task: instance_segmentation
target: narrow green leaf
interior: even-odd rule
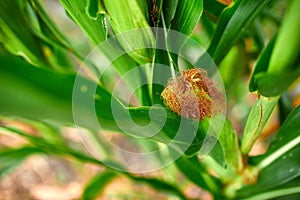
[[[272,53],[276,39],[276,36],[272,38],[272,39],[260,55],[251,76],[249,84],[249,91],[252,92],[257,91],[258,89],[255,76],[260,73],[262,72],[266,72],[268,69],[269,64]]]
[[[151,95],[153,104],[157,104],[164,105],[163,101],[161,97],[161,94],[164,89],[164,87],[172,76],[172,71],[173,71],[171,67],[169,68],[165,67],[161,67],[161,64],[165,66],[170,66],[170,61],[168,53],[164,50],[156,49],[155,61],[152,67],[153,68],[152,75],[152,83],[151,87],[152,91]],[[160,64],[155,64],[158,63]]]
[[[279,156],[281,147],[276,155],[275,151],[273,154],[260,157],[251,158],[250,162],[254,163],[258,163],[257,167],[259,171],[258,182],[254,185],[250,185],[245,187],[239,191],[240,195],[251,195],[254,190],[258,193],[268,191],[275,189],[275,187],[279,187],[288,182],[300,176],[300,158],[299,153],[300,155],[299,139],[298,144],[289,150],[285,149],[285,152]],[[290,142],[290,143],[286,145],[291,145],[294,143]],[[268,166],[266,165],[268,161]],[[257,160],[261,160],[260,162]],[[271,161],[272,158],[272,163]]]
[[[16,0],[17,3],[20,10],[23,10],[25,6],[25,2],[27,1],[23,0]]]
[[[48,141],[41,137],[34,136],[26,133],[16,128],[12,127],[8,127],[0,125],[0,130],[4,130],[9,131],[18,135],[26,139],[33,145],[34,145],[40,149],[43,150],[48,151],[46,150],[55,151],[53,152],[58,151],[64,152],[68,151],[69,148],[63,143],[58,140],[56,142],[52,140]],[[55,148],[53,147],[56,146]]]
[[[253,21],[256,17],[271,0],[249,0],[245,1],[241,0],[236,0],[232,6],[226,8],[221,15],[218,24],[217,28],[210,46],[208,50],[209,54],[211,55],[217,65],[220,63],[229,51],[238,40],[248,27]]]
[[[214,21],[217,21],[222,12],[226,7],[227,6],[223,4],[216,0],[203,0],[204,12],[204,14],[209,16],[209,17],[213,18]]]
[[[103,43],[99,46],[99,50],[104,54],[108,62],[111,62],[111,68],[106,71],[114,71],[110,69],[113,68],[119,74],[126,83],[130,90],[134,92],[139,101],[140,105],[149,105],[149,101],[148,88],[144,87],[141,87],[142,83],[147,82],[146,73],[148,66],[139,67],[137,63],[127,55],[127,53],[114,47],[119,45],[113,40],[117,38],[112,37],[106,41],[108,42]],[[105,72],[102,75],[103,79],[108,79],[110,82],[112,74]],[[134,38],[134,33],[129,32],[128,35]]]
[[[234,177],[242,171],[243,164],[242,161],[241,151],[239,147],[239,142],[237,134],[235,133],[229,120],[227,119],[226,119],[222,130],[221,133],[218,138],[218,142],[221,147],[222,152],[218,152],[224,157],[225,161],[223,161],[223,167],[218,160],[214,157],[210,155],[203,158],[202,162],[208,170],[213,170],[217,175],[223,183],[233,182],[232,181],[232,177]],[[225,188],[225,193],[227,193],[226,189]]]
[[[162,5],[165,23],[167,28],[171,25],[171,21],[174,19],[177,8],[178,2],[178,0],[164,0]]]
[[[124,174],[130,179],[136,182],[138,182],[146,184],[150,186],[158,191],[162,191],[177,195],[179,197],[184,200],[188,198],[177,188],[177,187],[172,184],[166,182],[160,179],[156,178],[151,178],[145,177],[135,176],[132,174],[128,173]]]
[[[250,151],[257,138],[258,138],[267,122],[274,108],[278,101],[279,97],[276,97],[268,99],[261,97],[257,99],[251,110],[247,120],[242,139],[241,148],[242,153],[247,155]]]
[[[254,41],[257,46],[258,50],[255,51],[257,52],[261,52],[261,51],[264,47],[265,45],[266,35],[265,35],[262,22],[260,18],[258,18],[254,20],[254,23],[252,28],[253,30],[253,37]]]
[[[249,187],[243,188],[237,192],[239,200],[240,199],[264,199],[285,200],[291,200],[289,199],[297,200],[300,196],[300,191],[295,188],[299,188],[299,186],[300,178],[298,177],[286,183],[282,184],[277,184],[278,186],[272,188],[267,186],[268,185],[263,185],[263,186],[260,184],[256,186],[254,185]],[[253,195],[253,191],[257,191],[255,195]],[[272,177],[272,174],[268,176]],[[272,184],[274,185],[274,180]]]
[[[34,147],[25,146],[20,148],[15,149],[9,148],[4,148],[0,149],[0,179],[2,178],[8,173],[19,165],[29,156],[33,154],[40,153],[44,152],[43,151],[39,149]]]
[[[106,26],[104,20],[104,15],[100,15],[96,20],[91,19],[86,13],[85,11],[86,5],[84,0],[59,0],[60,2],[71,17],[75,22],[92,41],[97,45],[106,39],[107,34],[106,30]]]
[[[277,197],[280,197],[289,195],[298,193],[299,195],[300,191],[300,187],[295,186],[295,187],[280,189],[279,189],[272,191],[267,192],[255,195],[253,195],[252,197],[246,198],[241,199],[243,200],[258,200],[256,199],[264,200],[273,199]],[[297,199],[299,197],[298,195]],[[288,199],[290,199],[289,197]]]
[[[189,36],[191,34],[199,20],[202,14],[203,10],[203,0],[192,1],[186,0],[180,0],[182,1],[178,1],[177,8],[175,15],[171,23],[171,29],[178,31],[185,34]]]
[[[154,47],[154,36],[148,22],[148,5],[146,1],[138,0],[125,0],[121,1],[117,0],[103,0],[106,9],[108,14],[108,18],[111,26],[114,32],[118,36],[117,38],[120,44],[131,57],[140,64],[143,64],[151,61],[154,53],[152,47]],[[127,35],[126,32],[131,30],[137,30],[133,35]]]
[[[82,197],[83,200],[93,200],[97,198],[108,184],[109,184],[112,179],[116,177],[117,174],[115,172],[111,171],[104,171],[106,172],[102,172],[92,178],[92,179],[86,186],[83,192]]]
[[[34,0],[33,2],[33,6],[38,15],[39,15],[47,27],[58,41],[63,44],[67,47],[71,47],[71,43],[68,40],[66,36],[61,32],[53,21],[46,12],[43,6],[40,1],[41,0]]]
[[[300,176],[300,128],[299,124],[300,116],[300,105],[292,111],[283,124],[275,137],[272,141],[266,153],[260,156],[250,158],[250,163],[256,166],[256,167],[259,172],[258,182],[254,185],[243,188],[239,193],[245,195],[250,195],[251,191],[255,191],[260,192],[274,190],[272,189],[276,187],[286,183]]]
[[[266,167],[272,163],[274,161],[293,148],[299,145],[300,143],[300,126],[298,122],[299,122],[300,118],[300,106],[299,106],[293,110],[285,121],[283,125],[281,127],[275,138],[271,143],[268,149],[268,150],[258,165],[259,168],[262,169]]]
[[[47,118],[55,118],[60,121],[65,122],[72,122],[72,116],[71,97],[73,85],[71,76],[64,76],[56,74],[50,71],[45,71],[40,68],[36,68],[19,58],[11,57],[1,57],[0,60],[1,66],[0,81],[2,86],[0,90],[1,97],[0,100],[0,109],[2,114],[12,115],[16,114],[19,116],[29,117],[42,119]]]
[[[236,172],[240,170],[241,170],[242,164],[241,153],[239,147],[239,143],[237,133],[235,133],[229,120],[227,118],[226,120],[223,129],[219,137],[219,141],[221,144],[225,155],[226,163],[232,167]]]
[[[279,111],[280,123],[283,124],[283,123],[287,117],[291,112],[293,109],[293,103],[291,95],[288,91],[284,93],[283,93],[280,98],[279,101],[278,105],[279,107]]]
[[[0,88],[0,112],[4,115],[15,115],[37,119],[51,119],[64,124],[74,124],[74,113],[79,112],[81,118],[76,120],[77,125],[89,128],[92,130],[98,129],[98,123],[100,123],[102,129],[116,131],[124,134],[124,129],[121,131],[120,124],[127,130],[129,135],[136,137],[141,137],[141,134],[150,134],[154,140],[166,143],[173,141],[170,145],[180,149],[190,155],[194,154],[200,149],[205,133],[199,129],[189,119],[182,119],[172,112],[163,108],[140,107],[136,108],[127,108],[122,105],[119,100],[114,97],[103,87],[81,76],[76,78],[81,84],[74,88],[76,76],[55,72],[40,68],[36,68],[22,60],[14,57],[0,57],[0,62],[2,66],[0,69],[0,83],[3,87]],[[151,123],[155,130],[147,127],[139,129],[136,125],[132,124],[132,120],[143,125]],[[95,106],[90,107],[86,102],[91,102],[95,102]],[[117,114],[113,115],[112,106]],[[73,90],[80,90],[73,94]],[[96,111],[97,119],[94,118]],[[148,116],[150,111],[152,117]]]
[[[36,128],[36,129],[39,133],[40,137],[51,144],[61,146],[66,146],[66,142],[65,139],[61,133],[60,128],[61,130],[61,127],[54,123],[49,122],[45,122],[36,120],[35,121],[22,119],[21,121],[22,121],[27,124],[29,124],[34,127]]]
[[[277,73],[279,74],[286,71],[291,71],[296,68],[295,63],[299,58],[300,52],[299,43],[300,45],[300,14],[298,9],[300,6],[300,0],[292,0],[288,2],[288,7],[281,27],[279,31],[271,58],[268,70],[269,73]]]
[[[178,159],[175,162],[176,165],[185,176],[201,188],[211,192],[214,194],[218,193],[219,184],[217,180],[208,174],[204,168],[201,164],[196,156],[189,158],[183,156]]]
[[[44,63],[44,56],[42,52],[42,46],[40,42],[34,35],[32,30],[30,26],[29,20],[25,17],[25,13],[20,10],[16,1],[4,0],[6,1],[0,1],[0,22],[1,26],[0,33],[0,41],[5,47],[8,51],[12,53],[17,55],[21,55],[35,64],[40,64]]]
[[[281,95],[284,91],[286,91],[291,84],[300,76],[300,67],[298,70],[290,71],[286,71],[281,73],[275,74],[269,73],[264,73],[264,72],[256,74],[255,77],[257,89],[259,93],[266,97],[272,97]]]
[[[47,38],[41,36],[39,32],[35,32],[35,35],[36,33],[38,37],[42,37],[40,39],[49,43],[53,45],[53,43],[57,44],[59,47],[60,45],[70,51],[83,60],[83,56],[73,47],[72,43],[68,40],[67,36],[63,33],[61,31],[56,25],[46,12],[44,7],[40,0],[33,0],[32,3],[33,7],[40,18],[41,19],[40,24],[45,26],[49,31],[52,35],[48,38],[49,35],[46,35]],[[49,41],[50,39],[50,43]]]
[[[219,141],[213,141],[218,139],[215,139],[217,138],[211,137],[214,138],[210,140],[212,140],[212,144],[214,144],[213,148],[211,150],[208,155],[209,156],[217,162],[221,167],[225,168],[227,167],[227,163],[225,159],[224,150],[222,146]],[[205,145],[207,145],[206,143]]]

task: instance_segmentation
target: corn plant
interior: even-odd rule
[[[196,0],[59,0],[60,5],[72,21],[83,32],[77,39],[58,25],[60,20],[47,9],[47,1],[37,0],[1,0],[0,5],[0,63],[0,110],[1,114],[0,129],[2,134],[15,134],[26,139],[29,143],[18,148],[4,147],[0,148],[0,177],[5,176],[24,161],[27,157],[36,154],[72,157],[83,162],[94,164],[106,168],[88,183],[82,195],[82,199],[94,199],[101,194],[107,184],[116,177],[123,176],[135,182],[146,184],[158,191],[179,199],[192,199],[184,191],[181,182],[171,178],[145,175],[145,173],[157,170],[173,175],[168,169],[172,165],[191,183],[208,192],[215,199],[296,199],[300,197],[300,107],[289,98],[294,88],[299,87],[300,64],[299,59],[300,29],[299,0],[238,0],[232,1]],[[241,131],[233,128],[233,121],[227,111],[242,102],[239,88],[246,86],[256,99],[253,105],[247,104],[249,111],[239,110]],[[251,150],[264,131],[269,119],[274,115],[278,116],[280,126],[267,136],[268,149],[259,155],[252,155]],[[83,142],[84,149],[63,138],[62,127],[75,127]],[[136,151],[116,148],[107,140],[110,134],[117,134],[134,145]],[[21,121],[36,130],[36,136],[17,127],[10,121]]]

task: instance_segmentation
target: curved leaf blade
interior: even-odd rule
[[[256,157],[250,158],[250,163],[254,164],[259,172],[259,176],[258,181],[255,185],[248,186],[240,190],[239,193],[241,195],[251,195],[252,191],[257,191],[258,193],[272,190],[276,187],[286,183],[300,176],[300,127],[299,123],[300,119],[300,106],[292,111],[283,124],[279,130],[276,136],[271,143],[266,153],[260,156]]]
[[[215,21],[217,21],[222,12],[226,7],[227,6],[223,4],[216,0],[212,1],[213,0],[205,0],[203,1],[204,7],[204,14],[210,16],[208,17],[212,17]]]
[[[116,172],[110,171],[107,171],[100,173],[94,177],[92,179],[86,186],[83,192],[82,197],[83,200],[93,200],[97,198],[108,184],[111,183],[109,182],[117,176]]]
[[[275,74],[271,73],[266,73],[262,72],[255,75],[255,80],[257,88],[257,91],[261,94],[266,97],[272,97],[281,95],[284,91],[286,91],[291,84],[297,79],[299,78],[300,74],[300,67],[299,70],[289,71],[284,72]]]
[[[192,1],[188,0],[180,0],[177,5],[177,9],[174,17],[171,23],[171,29],[176,30],[187,35],[190,35],[194,29],[202,14],[203,10],[203,0]]]
[[[190,180],[200,187],[217,195],[217,191],[220,183],[219,184],[218,180],[211,176],[206,172],[206,170],[199,161],[197,157],[198,156],[194,156],[189,158],[185,156],[181,156],[180,158],[175,161],[175,163],[179,170]]]
[[[37,148],[28,146],[26,146],[19,148],[15,149],[9,148],[5,148],[0,150],[0,179],[4,177],[6,174],[19,165],[29,156],[33,154],[42,153],[43,151]]]
[[[13,54],[21,55],[35,64],[44,64],[44,56],[42,50],[42,45],[40,41],[36,38],[30,26],[29,20],[25,17],[25,13],[21,11],[16,1],[0,1],[0,22],[1,26],[0,33],[0,42],[4,45],[7,50]]]
[[[59,0],[59,2],[63,5],[65,9],[78,26],[82,29],[91,40],[97,45],[106,39],[107,34],[106,27],[104,21],[104,15],[100,15],[96,20],[91,19],[86,13],[85,7],[86,9],[85,1],[81,0]]]
[[[296,68],[295,63],[299,60],[300,50],[299,46],[300,42],[300,14],[298,9],[300,6],[300,1],[296,0],[290,0],[288,4],[287,10],[277,37],[273,52],[270,61],[268,72],[273,73],[281,73],[287,71],[291,71]]]
[[[208,51],[216,63],[218,65],[233,46],[237,42],[240,37],[257,16],[270,1],[271,0],[249,0],[245,1],[241,0],[237,0],[232,6],[225,9],[221,15],[218,24],[216,31],[209,48]]]
[[[112,105],[121,118],[118,123],[123,123],[131,136],[139,137],[142,132],[131,126],[131,120],[145,125],[151,122],[160,129],[152,139],[160,142],[169,143],[171,140],[173,145],[191,155],[200,149],[205,133],[193,125],[191,121],[187,119],[182,119],[168,109],[166,123],[160,118],[166,115],[161,115],[164,110],[163,108],[140,107],[134,108],[127,108],[122,105],[119,100],[114,97],[103,87],[81,76],[77,77],[81,83],[87,90],[81,90],[73,96],[73,89],[76,78],[75,74],[65,74],[34,67],[21,59],[17,59],[14,57],[0,57],[0,62],[2,66],[0,69],[0,83],[2,86],[0,89],[0,113],[6,115],[15,115],[37,119],[52,119],[61,123],[74,124],[73,112],[79,109],[82,121],[76,121],[77,125],[85,127],[94,130],[98,128],[99,121],[102,129],[116,131],[124,134],[116,122],[112,109]],[[95,101],[95,107],[90,108],[85,102]],[[157,117],[149,117],[150,109],[152,115]],[[96,97],[95,91],[91,88],[96,88]],[[97,117],[95,120],[95,108]],[[177,139],[174,140],[175,135]]]
[[[263,169],[290,150],[296,147],[300,144],[300,126],[298,122],[300,121],[300,106],[299,106],[293,110],[287,118],[281,127],[279,131],[274,139],[271,143],[266,154],[265,153],[261,159],[262,159],[259,163],[258,165],[259,169]]]
[[[258,89],[255,76],[260,73],[262,72],[266,72],[268,69],[268,67],[274,46],[276,40],[276,36],[272,38],[272,39],[260,55],[252,73],[249,84],[249,91],[252,92],[257,91]]]

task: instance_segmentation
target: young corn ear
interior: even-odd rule
[[[223,110],[222,106],[224,101],[223,96],[219,90],[217,89],[216,84],[213,80],[209,78],[207,72],[200,68],[196,68],[188,70],[182,72],[181,75],[176,77],[169,80],[165,88],[161,94],[165,104],[174,112],[181,116],[192,119],[197,119],[201,120],[207,117],[212,117],[222,112]]]

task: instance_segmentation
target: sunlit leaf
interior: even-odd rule
[[[92,19],[86,14],[85,9],[86,5],[84,0],[59,0],[60,2],[71,17],[87,36],[97,45],[106,39],[106,27],[104,21],[104,17],[105,16],[101,15],[95,20]]]
[[[148,5],[146,1],[138,0],[125,0],[121,1],[117,0],[103,0],[107,13],[110,24],[115,34],[119,34],[118,40],[121,45],[130,56],[136,61],[141,64],[143,64],[151,61],[154,53],[152,48],[154,47],[154,36],[149,26]],[[126,32],[131,30],[136,30],[136,32],[130,35],[126,34]]]
[[[12,53],[17,55],[21,55],[35,64],[40,64],[44,63],[44,55],[43,55],[41,42],[35,37],[29,23],[29,20],[25,17],[25,13],[20,10],[16,1],[0,1],[0,22],[1,26],[0,33],[0,41],[5,47],[8,51]]]

